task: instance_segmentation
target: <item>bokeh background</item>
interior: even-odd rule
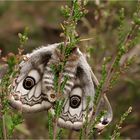
[[[28,0],[22,1],[8,1],[0,1],[0,48],[2,51],[2,56],[6,55],[10,52],[17,53],[19,42],[18,33],[23,32],[25,27],[29,27],[29,38],[28,42],[24,45],[25,53],[31,52],[31,50],[40,46],[54,43],[63,41],[59,34],[63,31],[60,25],[64,20],[60,10],[62,5],[69,4],[69,2],[56,0],[44,1],[32,1]],[[116,55],[117,49],[118,38],[117,34],[118,30],[117,29],[119,25],[119,18],[118,14],[120,10],[123,6],[125,10],[126,24],[124,30],[128,29],[131,22],[132,16],[136,9],[137,3],[135,0],[126,0],[122,1],[112,0],[97,0],[93,1],[89,1],[87,6],[88,14],[78,23],[77,27],[77,31],[81,38],[94,38],[89,41],[84,41],[79,43],[79,47],[87,56],[88,61],[99,81],[101,77],[101,68],[104,56],[111,56]],[[114,129],[115,125],[120,119],[121,115],[127,110],[129,106],[133,107],[132,113],[129,116],[123,125],[121,131],[120,139],[140,139],[140,72],[140,47],[138,43],[137,46],[132,50],[132,54],[138,54],[134,62],[130,67],[127,72],[122,75],[119,80],[107,96],[108,96],[112,106],[114,114],[113,122],[96,138],[100,138],[104,139],[111,135]],[[14,133],[13,138],[27,138],[40,139],[48,137],[47,118],[47,112],[41,112],[43,113],[31,114],[24,114],[24,122],[16,128]],[[73,138],[77,138],[78,132],[73,132]],[[66,132],[64,135],[68,135]]]

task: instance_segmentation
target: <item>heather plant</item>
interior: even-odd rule
[[[18,68],[17,64],[19,64],[22,59],[22,54],[23,50],[22,47],[26,42],[28,40],[27,37],[27,28],[25,28],[25,30],[23,34],[21,33],[19,33],[19,39],[20,43],[19,52],[17,55],[15,55],[11,53],[6,57],[2,58],[2,62],[3,60],[7,65],[6,74],[2,76],[2,78],[0,84],[0,119],[1,117],[0,124],[0,138],[3,139],[7,139],[11,138],[15,128],[16,128],[17,125],[23,122],[22,116],[22,112],[16,111],[16,112],[10,109],[12,108],[10,107],[8,97],[9,99],[9,94],[11,91],[11,84],[14,79],[14,78],[18,72]],[[2,65],[1,66],[2,68]]]
[[[62,75],[67,59],[67,57],[71,55],[74,48],[76,46],[82,41],[86,41],[90,39],[90,38],[81,39],[76,31],[78,22],[83,19],[87,12],[86,8],[87,1],[72,0],[71,4],[62,7],[62,13],[65,18],[64,22],[61,25],[63,32],[61,35],[64,43],[59,46],[63,58],[60,64],[50,66],[54,75],[54,79],[55,91],[60,101],[56,101],[55,108],[55,116],[50,111],[47,113],[48,117],[48,124],[47,122],[48,127],[49,139],[60,139],[64,138],[64,129],[58,127],[58,119],[61,113],[61,110],[64,102],[63,93],[64,88],[68,79],[68,76],[65,76],[64,80],[65,81],[61,82]],[[94,107],[94,112],[98,111],[99,102],[101,98],[104,94],[108,94],[113,87],[116,83],[119,78],[131,65],[135,60],[132,58],[122,59],[122,57],[132,50],[136,45],[139,41],[140,29],[140,5],[138,1],[138,3],[136,11],[133,15],[131,24],[128,30],[124,30],[126,25],[125,18],[125,10],[123,7],[120,11],[119,16],[119,22],[120,26],[118,28],[118,41],[116,55],[112,57],[108,56],[104,58],[102,66],[101,78],[97,87],[93,103]],[[19,32],[20,45],[19,52],[18,56],[13,54],[4,59],[8,65],[8,69],[6,74],[3,77],[0,84],[0,113],[1,117],[0,124],[0,139],[6,139],[11,138],[15,128],[17,125],[23,122],[22,112],[13,112],[10,107],[8,101],[8,95],[10,92],[10,85],[12,81],[18,72],[18,65],[22,58],[22,54],[23,50],[22,49],[28,39],[28,29],[26,28],[23,34]],[[79,139],[92,139],[96,134],[95,126],[106,113],[106,109],[97,116],[93,116],[92,120],[90,120],[90,124],[86,121],[82,128],[79,132]],[[120,127],[124,121],[128,116],[132,109],[131,107],[122,115],[118,124],[114,127],[113,132],[108,138],[113,140],[119,138],[120,134]],[[90,99],[87,99],[87,108],[90,101]],[[72,139],[72,130],[70,130],[71,137]]]

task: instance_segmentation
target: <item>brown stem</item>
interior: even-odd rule
[[[70,130],[68,136],[68,140],[73,138],[72,137],[74,131],[72,130]]]
[[[3,136],[4,140],[8,139],[7,138],[7,134],[5,121],[5,115],[3,115],[2,118],[2,122],[3,132]]]
[[[54,125],[53,134],[53,140],[56,140],[57,132],[57,127],[58,121],[58,117],[56,117],[54,121]]]
[[[113,60],[108,72],[105,83],[104,84],[103,89],[101,94],[101,96],[103,92],[103,94],[106,93],[107,93],[109,87],[110,81],[115,71],[115,68],[114,70],[113,66],[116,61],[117,57],[115,57],[114,60]],[[131,31],[129,32],[125,40],[124,39],[124,44],[126,47],[127,49],[129,41],[132,40],[132,36],[134,31],[136,30],[138,26],[137,26],[135,23],[132,27]]]

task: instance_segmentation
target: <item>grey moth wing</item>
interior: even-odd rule
[[[80,57],[78,63],[76,74],[76,78],[74,82],[74,85],[71,91],[65,98],[65,99],[61,114],[58,120],[58,125],[61,127],[70,129],[77,130],[81,129],[83,125],[86,120],[86,118],[90,119],[92,115],[93,111],[93,101],[95,92],[94,88],[94,84],[93,84],[90,71],[90,67],[87,62],[85,58],[81,52],[78,53],[80,53]],[[51,111],[54,115],[54,110],[55,109],[51,108]],[[90,98],[89,102],[87,102],[88,97]]]
[[[112,108],[108,99],[105,93],[101,98],[99,102],[99,105],[96,112],[95,113],[95,119],[97,115],[98,116],[101,112],[102,111],[106,111],[105,115],[103,116],[99,122],[99,123],[96,124],[95,127],[99,131],[103,130],[104,128],[105,127],[111,122],[113,117],[113,113]],[[91,74],[93,82],[94,83],[97,88],[99,84],[99,83],[96,77],[92,71],[91,69]]]
[[[42,47],[33,51],[31,54],[26,55],[27,59],[22,61],[20,65],[19,75],[17,77],[11,85],[11,88],[12,90],[9,96],[10,105],[15,108],[20,110],[24,112],[33,112],[40,111],[45,109],[49,109],[52,105],[52,104],[48,99],[46,95],[42,89],[42,79],[44,72],[45,67],[51,58],[51,56],[58,44],[52,44],[54,45],[50,45],[47,47]]]
[[[93,103],[95,94],[95,90],[99,84],[99,83],[96,77],[92,71],[83,54],[80,51],[81,56],[80,56],[77,68],[76,77],[73,88],[69,94],[65,99],[61,114],[58,120],[58,125],[61,127],[76,130],[78,130],[82,128],[85,121],[89,121],[94,114],[95,116],[95,117],[102,111],[105,109],[107,111],[106,115],[102,117],[100,121],[95,127],[96,129],[101,130],[111,122],[113,115],[111,106],[105,94],[100,100],[99,105],[98,111],[97,109],[96,114],[93,109]],[[52,113],[54,113],[54,109],[51,109]],[[90,100],[87,102],[88,96]]]

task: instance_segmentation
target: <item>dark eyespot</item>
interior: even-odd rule
[[[79,106],[81,103],[81,97],[77,95],[74,95],[70,97],[70,107],[74,108],[74,109],[79,107]]]
[[[27,90],[31,90],[35,84],[35,79],[32,77],[28,76],[24,79],[23,83],[23,87]]]
[[[108,124],[108,120],[106,119],[105,118],[102,122],[103,125],[107,125]]]

